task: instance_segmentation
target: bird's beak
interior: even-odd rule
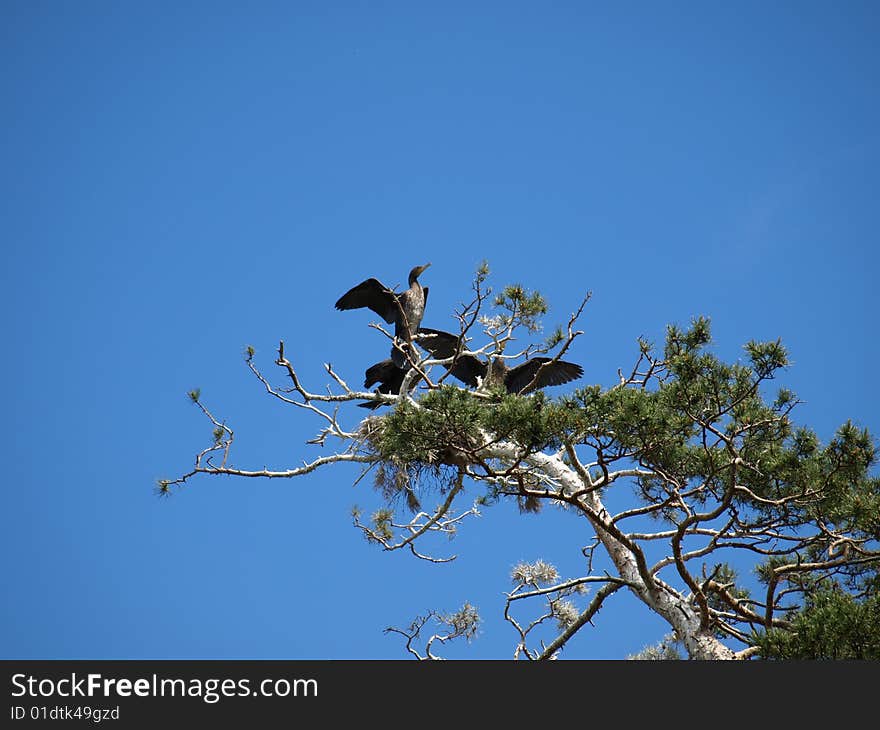
[[[431,263],[428,263],[420,267],[420,271],[419,272],[420,274],[425,271],[425,270],[431,266]]]

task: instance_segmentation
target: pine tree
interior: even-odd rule
[[[337,462],[358,462],[371,472],[381,503],[368,519],[357,507],[352,518],[370,541],[388,550],[405,549],[428,561],[444,561],[421,546],[433,535],[450,536],[475,514],[501,500],[514,500],[525,514],[553,504],[583,517],[583,530],[593,537],[586,575],[564,580],[549,562],[518,565],[503,613],[516,631],[515,657],[556,658],[573,635],[590,623],[611,594],[628,590],[669,625],[672,639],[691,658],[880,658],[880,579],[880,480],[872,475],[877,453],[869,432],[847,421],[827,444],[793,420],[798,398],[786,388],[770,388],[774,379],[790,362],[781,341],[745,343],[742,362],[727,363],[713,353],[709,319],[696,317],[686,328],[670,324],[660,348],[640,338],[631,370],[609,389],[587,384],[557,397],[545,390],[521,396],[490,382],[473,389],[455,383],[449,372],[464,354],[482,358],[545,355],[557,361],[581,333],[574,325],[590,298],[541,345],[511,353],[516,334],[536,335],[548,308],[541,294],[511,285],[492,298],[485,265],[474,278],[474,299],[457,313],[467,350],[439,362],[427,356],[412,362],[398,394],[354,391],[327,365],[338,393],[311,393],[303,387],[281,344],[276,362],[292,386],[285,391],[268,384],[249,347],[245,362],[271,395],[320,416],[326,424],[312,443],[323,444],[329,435],[343,440],[347,448],[288,471],[241,470],[228,465],[233,432],[207,410],[197,389],[189,395],[213,424],[213,444],[198,454],[194,468],[179,478],[159,482],[163,494],[199,475],[294,477]],[[445,637],[472,637],[479,618],[469,604],[457,614],[431,613],[394,632],[407,636],[407,649],[416,656],[420,631],[431,620],[449,628]],[[347,430],[326,406],[366,399],[392,406]],[[629,486],[636,498],[626,509],[609,512],[606,496]],[[465,483],[482,489],[476,504],[460,507]],[[543,606],[531,620],[516,618],[521,605]],[[667,649],[642,653],[668,658],[677,654]],[[553,640],[538,641],[553,626]],[[432,510],[422,507],[431,498],[438,502]]]

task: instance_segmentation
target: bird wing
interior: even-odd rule
[[[428,351],[436,359],[446,359],[454,357],[460,346],[460,337],[447,332],[428,328],[420,328],[417,337],[418,344]],[[487,365],[474,355],[460,354],[450,369],[453,376],[468,385],[475,387],[479,384],[477,378],[484,378],[487,370]]]
[[[579,365],[561,360],[553,362],[551,358],[535,357],[509,370],[505,378],[505,383],[509,393],[519,393],[535,380],[527,392],[545,387],[563,384],[579,378],[583,375],[583,368]]]
[[[394,364],[389,358],[370,366],[365,372],[364,388],[368,388],[377,383],[385,384],[392,381],[399,369]]]
[[[439,359],[446,359],[454,356],[459,347],[460,337],[447,332],[442,331],[429,328],[420,327],[418,331],[417,340],[418,344],[431,353],[434,358]]]
[[[487,370],[487,365],[474,355],[460,355],[450,370],[452,375],[469,386],[477,387],[479,379],[485,378]]]
[[[399,316],[399,308],[397,302],[397,295],[386,287],[375,278],[370,278],[353,287],[336,302],[335,307],[339,310],[346,310],[367,307],[384,319],[388,324],[396,322]]]
[[[402,385],[405,376],[409,368],[398,368],[391,359],[387,359],[370,366],[365,372],[364,388],[368,388],[377,383],[380,385],[375,392],[385,394],[398,394]],[[377,401],[368,401],[357,405],[360,407],[374,410],[385,404]]]

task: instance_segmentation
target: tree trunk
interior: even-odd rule
[[[638,546],[632,543],[612,524],[610,516],[603,504],[597,490],[585,491],[591,488],[574,469],[557,456],[535,453],[524,459],[531,466],[536,468],[561,485],[560,499],[580,509],[589,519],[598,537],[617,569],[619,577],[627,582],[631,591],[651,609],[668,622],[684,645],[691,659],[706,660],[728,660],[737,658],[735,652],[718,640],[708,628],[701,626],[700,612],[688,598],[651,573]],[[515,462],[519,456],[517,448],[513,444],[502,442],[483,450],[486,455],[510,463]]]

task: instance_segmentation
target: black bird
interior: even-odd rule
[[[365,375],[364,387],[368,388],[379,382],[376,392],[384,394],[398,394],[402,385],[405,376],[411,366],[399,367],[389,358],[373,365],[366,370]],[[375,410],[386,403],[376,401],[368,401],[357,405],[360,407]]]
[[[417,333],[424,314],[429,288],[419,285],[418,278],[431,264],[421,266],[416,266],[410,271],[408,279],[409,288],[401,293],[396,293],[374,278],[367,279],[351,289],[336,302],[335,307],[339,310],[346,310],[367,307],[383,318],[385,322],[395,325],[395,336],[399,342],[411,345],[413,333]],[[399,346],[392,346],[391,357],[393,363],[402,368],[407,362],[405,351]]]
[[[508,393],[525,393],[549,386],[560,385],[579,378],[583,375],[583,369],[580,365],[560,360],[554,362],[552,358],[542,357],[532,358],[512,368],[508,367],[502,358],[493,358],[489,364],[472,355],[460,353],[450,369],[453,376],[470,386],[477,387],[481,384],[503,384]],[[445,359],[453,357],[461,350],[460,337],[449,333],[428,328],[420,328],[416,341],[437,359]]]

